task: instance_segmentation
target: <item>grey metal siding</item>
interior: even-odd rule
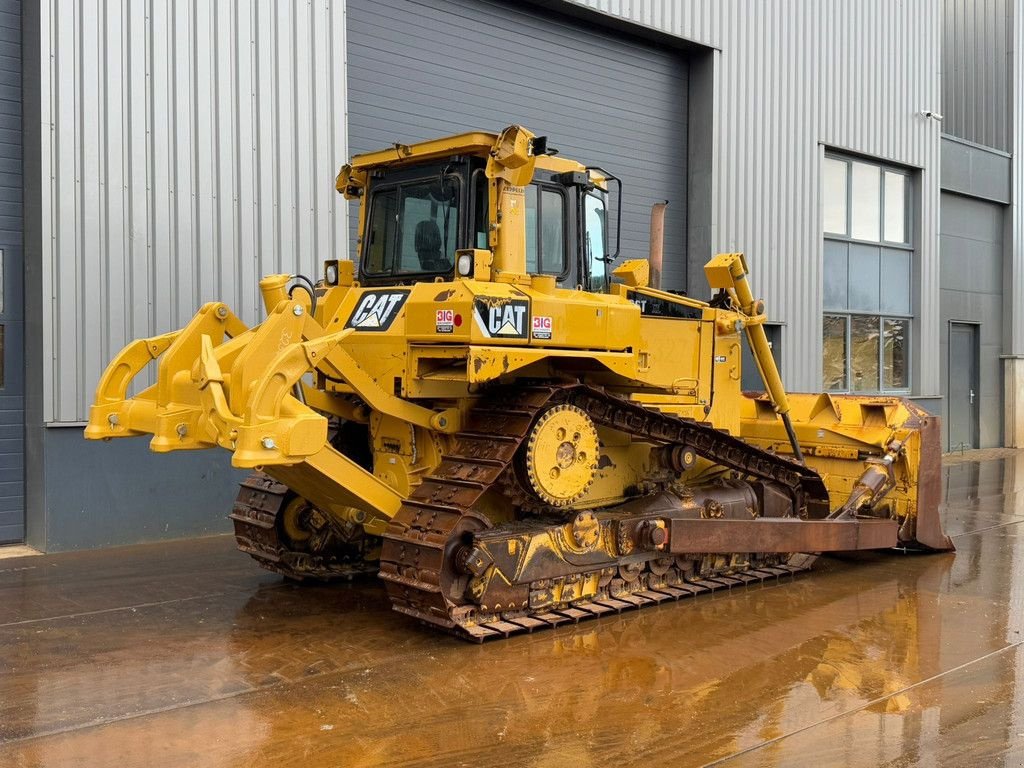
[[[0,384],[0,543],[23,540],[24,536],[24,472],[25,468],[24,401],[24,355],[23,348],[24,326],[22,286],[23,236],[22,213],[23,181],[21,4],[15,0],[3,0],[0,4],[0,249],[2,253],[0,295],[0,321],[3,331],[0,353],[3,357],[3,375]]]
[[[1024,246],[1024,160],[1024,49],[1024,11],[1019,0],[1015,3],[1012,18],[1012,38],[1015,43],[1013,47],[1011,84],[1012,82],[1012,145],[1010,149],[1012,156],[1012,183],[1009,234],[1010,246],[1004,268],[1004,353],[1024,359]]]
[[[941,6],[929,0],[841,2],[837,0],[793,0],[787,3],[752,3],[739,0],[570,0],[577,5],[672,35],[718,48],[713,159],[712,244],[716,251],[744,250],[749,256],[755,290],[766,299],[771,320],[785,323],[782,340],[783,372],[791,389],[817,390],[821,385],[822,240],[820,218],[820,164],[824,145],[922,169],[916,180],[920,204],[915,241],[919,264],[915,304],[914,393],[931,396],[939,393],[938,324],[939,123],[921,117],[921,110],[940,110]]]
[[[252,320],[257,313],[256,277],[278,269],[311,268],[322,253],[345,253],[347,213],[332,190],[332,175],[345,158],[344,5],[338,2],[259,4],[251,0],[226,5],[200,2],[108,4],[97,0],[51,1],[41,7],[44,42],[40,55],[44,165],[41,206],[44,225],[43,295],[32,299],[46,302],[45,420],[79,421],[102,365],[125,340],[180,325],[204,299],[225,298]],[[943,8],[928,0],[846,2],[799,0],[780,6],[731,0],[573,0],[574,4],[680,38],[717,46],[711,242],[715,250],[744,249],[752,262],[755,289],[768,301],[772,320],[783,322],[783,370],[792,389],[820,388],[821,236],[819,209],[822,144],[920,168],[917,249],[920,260],[915,315],[915,393],[938,394],[938,222],[939,124],[920,116],[922,109],[941,109],[940,68]],[[494,78],[517,79],[520,69],[506,65]],[[453,89],[437,97],[458,105],[461,95]],[[461,40],[451,36],[448,57],[458,57]],[[676,161],[652,156],[652,165]],[[524,16],[537,6],[521,4]]]
[[[951,135],[984,145],[1006,151],[1010,150],[1010,86],[1012,39],[1012,0],[943,0],[942,88],[943,130]]]
[[[44,303],[44,420],[49,423],[81,422],[102,368],[126,341],[179,328],[205,300],[224,299],[250,323],[259,317],[258,277],[271,272],[313,272],[323,257],[346,254],[346,208],[332,187],[337,169],[346,160],[345,35],[342,2],[266,3],[255,0],[109,3],[98,0],[51,0],[40,7],[41,53],[42,190],[37,204],[42,211],[42,295],[32,299]]]
[[[944,135],[941,144],[941,189],[1004,204],[1010,203],[1011,198],[1012,176],[1011,157],[1006,153],[968,143],[960,139]]]
[[[979,384],[980,448],[1002,445],[1003,398],[1003,375],[1000,357],[1003,327],[1002,316],[1004,206],[994,203],[945,192],[941,195],[941,337],[940,356],[943,375],[943,396],[947,395],[949,322],[978,323],[980,351]],[[948,415],[948,402],[944,396],[942,417]]]
[[[648,253],[650,204],[667,199],[671,201],[666,218],[666,288],[684,288],[686,279],[686,166],[688,65],[681,54],[526,4],[468,0],[348,0],[348,57],[350,149],[354,153],[470,130],[496,131],[511,123],[521,123],[550,140],[563,156],[605,168],[623,179],[622,249],[625,256],[642,257]]]

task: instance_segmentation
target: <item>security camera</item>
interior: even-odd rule
[[[940,122],[943,120],[943,115],[940,114],[931,110],[926,110],[921,113],[923,117],[933,119]]]

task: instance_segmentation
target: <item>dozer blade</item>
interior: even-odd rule
[[[790,416],[807,464],[820,473],[829,491],[834,516],[853,498],[867,502],[869,498],[857,496],[863,478],[876,468],[880,483],[882,472],[888,475],[876,501],[857,511],[899,520],[897,546],[938,551],[951,551],[955,547],[943,530],[939,513],[941,498],[941,477],[940,420],[903,397],[874,395],[789,394]],[[791,449],[784,428],[766,395],[745,397],[742,404],[741,437],[752,445],[781,454],[790,453]]]

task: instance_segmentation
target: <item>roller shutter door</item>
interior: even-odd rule
[[[352,154],[471,130],[495,131],[517,121],[548,140],[565,157],[605,168],[622,179],[624,185],[622,246],[625,256],[647,255],[650,204],[666,199],[671,202],[666,222],[666,287],[685,286],[687,101],[688,65],[682,54],[525,3],[510,4],[480,0],[351,0],[347,3],[349,144]]]

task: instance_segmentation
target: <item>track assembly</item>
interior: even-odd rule
[[[455,448],[412,494],[391,522],[384,536],[380,573],[396,610],[475,641],[530,630],[722,588],[799,572],[810,566],[807,557],[790,562],[790,554],[672,554],[665,550],[668,533],[661,514],[671,506],[699,519],[710,509],[725,508],[719,498],[748,518],[754,494],[743,483],[720,483],[699,498],[692,493],[644,497],[611,510],[579,512],[567,520],[546,515],[493,527],[473,507],[512,465],[525,446],[528,466],[545,467],[535,458],[557,456],[563,442],[593,450],[584,439],[587,423],[601,424],[694,452],[789,492],[793,513],[823,515],[824,486],[816,473],[788,459],[761,451],[710,427],[647,409],[593,387],[565,384],[495,392],[482,401],[457,437]]]

